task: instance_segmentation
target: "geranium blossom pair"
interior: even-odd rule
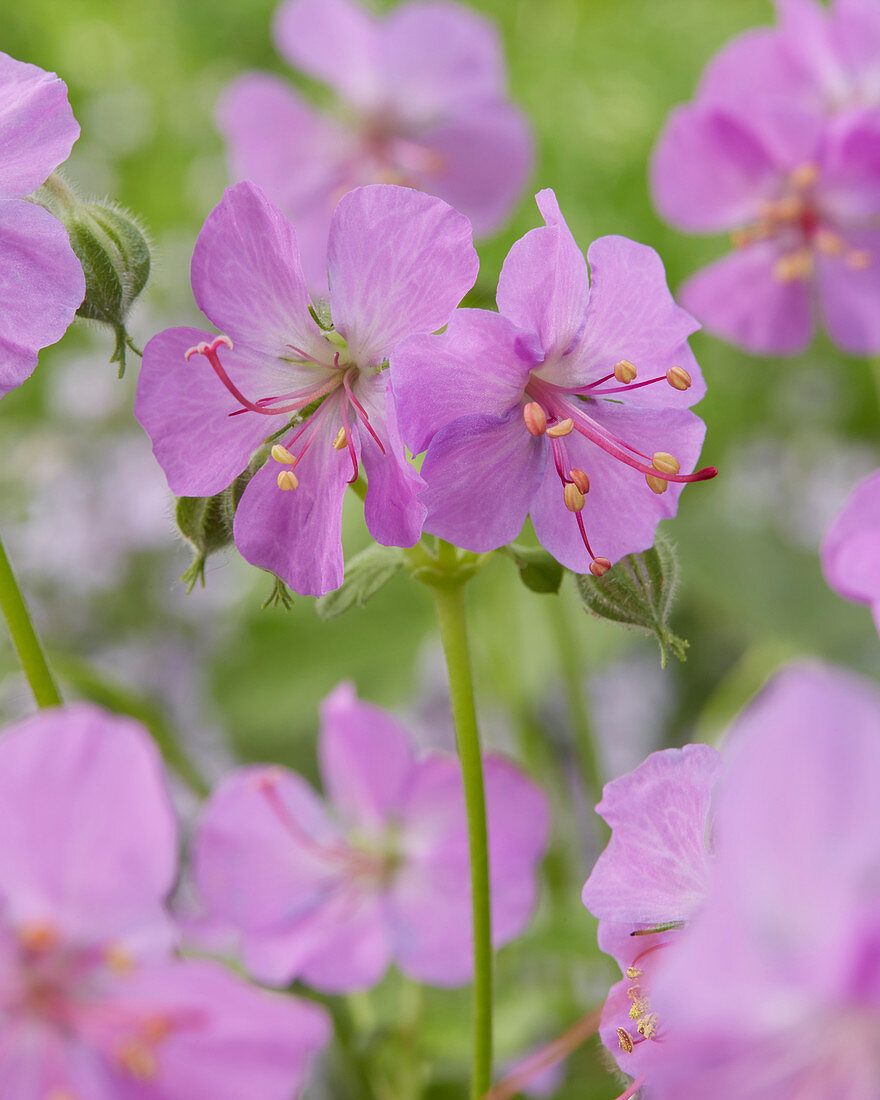
[[[246,487],[235,517],[235,541],[245,558],[279,575],[301,594],[321,594],[343,582],[340,530],[342,496],[363,462],[367,478],[366,523],[375,538],[386,545],[412,546],[424,529],[482,552],[514,539],[530,510],[542,542],[569,568],[602,572],[621,555],[650,546],[658,519],[673,514],[682,483],[715,474],[711,469],[692,474],[705,428],[687,409],[705,390],[686,340],[696,323],[672,301],[657,253],[622,238],[604,238],[591,248],[592,290],[585,263],[549,190],[538,197],[548,223],[513,246],[499,285],[500,313],[453,310],[476,277],[477,263],[467,220],[442,201],[399,186],[375,185],[350,192],[340,201],[331,223],[328,259],[332,329],[323,327],[308,299],[294,228],[251,183],[230,188],[203,228],[193,256],[193,287],[200,306],[225,335],[218,337],[193,329],[172,329],[149,341],[140,378],[136,412],[176,494],[206,496],[222,491],[247,465],[252,454],[268,439],[272,457]],[[429,448],[421,476],[406,461],[401,435],[415,452]],[[445,336],[429,335],[449,322]]]
[[[749,31],[732,41],[706,68],[694,102],[674,110],[655,150],[651,174],[654,199],[663,217],[684,230],[700,233],[730,232],[736,251],[696,274],[682,289],[682,301],[708,329],[754,352],[789,355],[805,348],[818,322],[844,350],[867,355],[880,349],[880,15],[877,0],[836,0],[830,11],[814,0],[779,0],[779,26]]]
[[[235,178],[254,180],[297,226],[305,277],[314,292],[326,295],[326,252],[332,212],[341,195],[357,186],[372,183],[403,183],[443,198],[470,219],[477,234],[490,234],[506,218],[524,186],[533,159],[528,124],[506,97],[503,59],[494,27],[466,7],[443,0],[414,0],[378,18],[350,0],[286,0],[275,13],[274,36],[278,49],[294,67],[332,87],[343,107],[338,118],[325,117],[312,109],[287,82],[269,74],[251,73],[238,78],[225,92],[218,109],[218,123],[227,141],[230,165]]]
[[[326,803],[298,775],[281,768],[252,766],[235,771],[215,790],[202,814],[195,842],[196,878],[210,917],[239,933],[245,966],[260,980],[282,986],[297,978],[318,989],[335,993],[370,987],[380,980],[392,961],[416,981],[445,986],[467,983],[472,970],[471,903],[467,838],[460,766],[455,758],[442,752],[416,756],[403,729],[382,710],[357,700],[351,687],[343,684],[323,704],[319,756]],[[494,941],[499,946],[522,932],[534,908],[537,894],[537,868],[547,846],[550,813],[541,791],[509,762],[490,754],[484,761],[487,801]]]
[[[66,160],[80,132],[68,102],[66,85],[53,74],[0,53],[0,318],[0,398],[25,381],[35,367],[39,350],[57,341],[71,323],[85,293],[85,278],[63,226],[43,208],[22,199],[40,186],[57,166]]]
[[[613,828],[612,839],[584,888],[584,902],[600,920],[600,943],[620,963],[625,978],[611,990],[603,1016],[602,1037],[623,1070],[655,1100],[693,1100],[710,1095],[720,1100],[804,1100],[808,1097],[870,1100],[880,1092],[880,991],[876,979],[877,946],[880,941],[880,699],[876,688],[846,673],[816,666],[797,666],[780,674],[735,724],[722,755],[703,745],[656,753],[630,775],[607,785],[599,810]]]
[[[287,1100],[303,1086],[312,1057],[329,1041],[330,1022],[322,1008],[255,989],[214,962],[181,960],[174,955],[175,930],[163,904],[177,877],[178,836],[158,754],[146,732],[133,722],[84,704],[46,711],[8,730],[0,742],[0,1041],[0,1078],[3,1100],[188,1100],[203,1096],[224,1100]]]

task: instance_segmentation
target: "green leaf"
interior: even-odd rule
[[[586,608],[595,616],[641,630],[655,637],[660,651],[662,667],[666,667],[669,651],[679,660],[685,660],[688,643],[671,630],[669,623],[673,600],[678,581],[678,565],[674,547],[666,537],[658,533],[653,549],[624,557],[600,579],[589,574],[577,576],[577,588]]]
[[[512,544],[503,548],[504,552],[515,562],[524,585],[535,593],[550,594],[558,593],[564,573],[563,567],[547,552],[539,547],[533,547]]]
[[[344,582],[340,588],[316,600],[316,609],[320,617],[325,620],[333,618],[355,606],[363,606],[405,563],[404,553],[400,548],[372,545],[353,557],[346,565]]]

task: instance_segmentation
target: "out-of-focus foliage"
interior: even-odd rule
[[[0,507],[5,535],[63,675],[88,693],[89,678],[75,675],[81,659],[91,657],[109,685],[122,682],[188,733],[209,772],[223,768],[212,737],[246,758],[279,759],[313,773],[317,702],[342,678],[353,679],[363,697],[410,712],[429,740],[450,738],[429,595],[399,572],[365,605],[322,623],[311,600],[295,598],[293,611],[259,610],[272,582],[224,553],[207,560],[207,589],[188,598],[176,580],[189,562],[147,442],[131,416],[138,362],[116,383],[104,331],[79,324],[59,348],[46,352],[32,380],[0,403]],[[679,549],[680,587],[672,628],[690,641],[687,662],[655,672],[654,644],[585,615],[567,580],[556,596],[529,592],[499,554],[469,587],[478,692],[490,742],[509,748],[551,789],[576,774],[577,753],[568,719],[558,653],[574,651],[595,701],[609,769],[619,772],[657,745],[715,734],[780,659],[801,652],[876,671],[876,637],[867,613],[834,597],[823,584],[816,552],[821,532],[855,480],[880,463],[878,393],[870,366],[820,343],[798,360],[754,359],[701,334],[693,339],[710,391],[698,410],[709,426],[702,462],[720,468],[718,480],[686,489],[678,518],[665,526]],[[145,5],[103,0],[33,0],[4,6],[1,48],[64,76],[83,132],[65,172],[83,194],[110,195],[142,217],[155,244],[154,279],[127,326],[139,347],[159,328],[197,321],[187,278],[194,236],[226,183],[221,143],[212,125],[212,108],[225,82],[249,67],[285,72],[269,38],[273,0],[157,0]],[[498,21],[506,44],[514,96],[532,118],[539,148],[533,190],[551,185],[580,244],[607,233],[622,233],[659,248],[673,286],[720,250],[719,242],[688,239],[662,224],[651,209],[645,171],[654,138],[671,106],[689,97],[708,57],[735,32],[772,19],[770,0],[476,0],[472,5]],[[610,972],[597,957],[593,922],[580,905],[579,890],[596,849],[586,804],[580,795],[575,816],[558,822],[541,916],[526,938],[499,956],[499,1062],[553,1036],[602,997]],[[416,995],[394,977],[361,1010],[381,1038],[369,1055],[382,1070],[382,1043],[404,1030],[438,1066],[428,1094],[433,1100],[459,1095],[468,1039],[467,992]],[[506,231],[479,246],[482,264],[476,299],[488,305],[505,251],[539,219],[529,193]],[[573,1059],[558,1097],[601,1100],[615,1093],[610,1077],[585,1087],[587,1065],[598,1063],[598,1049],[589,1045]],[[347,557],[366,547],[360,502],[351,496],[344,521]],[[14,677],[0,679],[0,716],[15,714],[24,696]],[[11,654],[0,645],[0,674],[12,668]],[[647,701],[643,713],[632,713],[632,699]]]

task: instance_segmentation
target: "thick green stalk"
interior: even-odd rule
[[[38,707],[50,707],[60,705],[62,701],[37,636],[29,613],[1,541],[0,542],[0,610],[5,618],[10,636],[23,668]]]
[[[464,586],[460,578],[450,577],[448,584],[435,584],[434,592],[442,642],[448,671],[451,705],[462,772],[467,820],[471,877],[474,963],[473,1020],[474,1054],[471,1093],[473,1100],[477,1100],[487,1092],[491,1084],[493,1031],[492,954],[488,842],[482,760],[476,714],[466,620]],[[438,560],[442,566],[456,554],[454,548],[442,543],[438,549]]]

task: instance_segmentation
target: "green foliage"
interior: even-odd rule
[[[647,551],[626,556],[603,576],[581,575],[577,577],[577,588],[586,608],[597,617],[638,629],[654,637],[659,647],[662,667],[666,667],[669,651],[681,661],[685,660],[688,644],[671,630],[669,623],[673,600],[678,583],[678,565],[675,550],[667,538],[658,532],[654,547]]]
[[[405,556],[401,548],[376,545],[369,546],[346,563],[344,581],[340,588],[328,593],[316,601],[317,614],[324,620],[332,619],[355,606],[363,607],[369,599],[385,585],[404,564]]]
[[[503,549],[516,565],[523,584],[531,591],[542,594],[553,594],[558,593],[565,570],[548,552],[539,547],[527,546],[513,543]]]

